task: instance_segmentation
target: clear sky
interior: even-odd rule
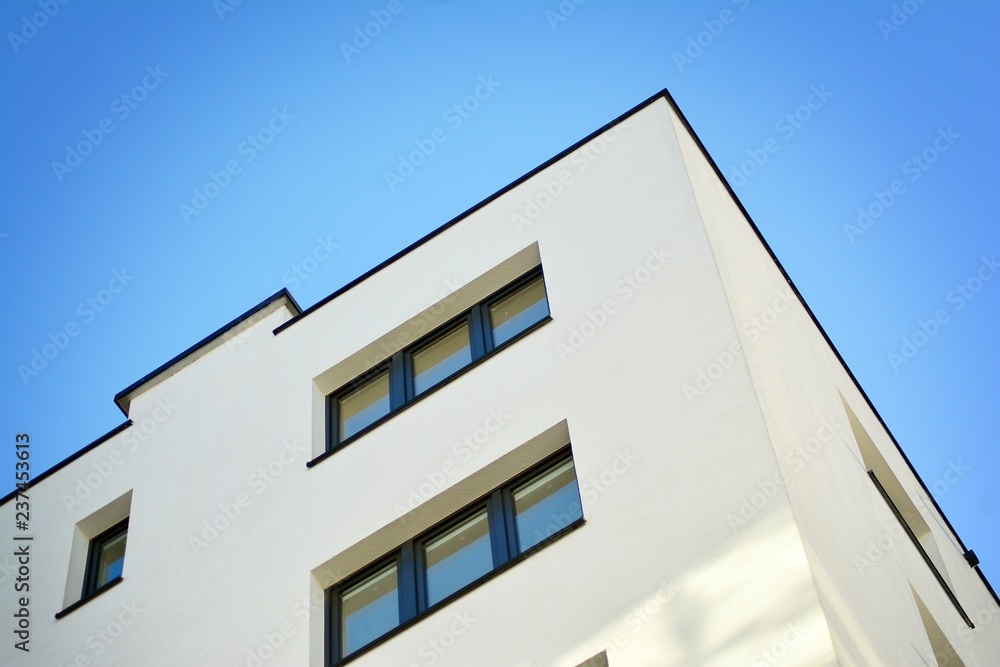
[[[696,3],[547,0],[512,2],[280,2],[220,0],[174,2],[5,1],[0,6],[2,92],[0,258],[4,311],[0,355],[2,486],[13,488],[14,434],[31,433],[36,475],[124,421],[113,395],[284,286],[305,308],[664,87],[669,89],[964,541],[977,552],[994,584],[1000,583],[1000,419],[998,406],[1000,303],[997,89],[999,4],[990,2],[716,0]],[[439,128],[444,138],[411,173],[399,163]],[[478,89],[484,99],[468,114],[448,111]]]

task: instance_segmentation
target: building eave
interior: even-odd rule
[[[113,400],[128,418],[131,400],[140,393],[171,376],[194,361],[198,356],[225,342],[227,335],[233,336],[248,328],[271,312],[283,306],[287,307],[292,313],[294,317],[300,315],[302,311],[297,302],[286,288],[282,289],[166,362],[116,394]]]

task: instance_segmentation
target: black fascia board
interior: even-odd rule
[[[113,400],[128,418],[128,408],[124,401],[125,397],[133,391],[206,345],[229,330],[282,298],[287,298],[295,311],[295,316],[303,311],[286,287],[282,289],[218,329],[190,347],[166,362],[116,394]]]
[[[404,256],[535,175],[662,98],[677,116],[716,175],[719,179],[786,282],[885,431],[908,467],[961,547],[963,552],[968,549],[916,470],[869,397],[790,277],[731,185],[714,160],[669,91],[665,88],[658,92],[499,190],[398,252],[376,266],[275,328],[273,334],[278,334]],[[982,572],[976,568],[994,599],[1000,604],[1000,600]]]

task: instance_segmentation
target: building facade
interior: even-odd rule
[[[15,566],[2,587],[5,635],[0,664],[35,666],[477,666],[1000,665],[1000,607],[992,590],[667,93],[662,92],[304,312],[283,290],[117,395],[128,421],[31,483],[30,592],[17,593]],[[21,597],[30,597],[30,652],[17,650]],[[11,493],[0,507],[1,525],[14,526],[18,497]]]

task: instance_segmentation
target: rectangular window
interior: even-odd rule
[[[420,394],[472,362],[472,358],[468,324],[462,324],[438,337],[412,353],[412,362],[414,381],[414,394]]]
[[[429,610],[462,594],[501,568],[509,565],[533,549],[581,524],[583,519],[578,485],[571,453],[567,450],[556,455],[522,477],[498,489],[432,528],[424,534],[404,544],[386,561],[327,591],[329,612],[335,615],[328,622],[331,652],[327,662],[336,666],[402,625],[422,616]]]
[[[513,491],[518,543],[521,550],[527,550],[582,517],[582,506],[572,460],[567,460],[562,463],[545,471]]]
[[[470,366],[549,319],[549,311],[542,272],[535,270],[478,304],[455,320],[426,336],[380,365],[374,376],[357,379],[327,397],[329,428],[327,451],[331,451],[375,426],[395,411],[444,383]]]
[[[385,369],[359,387],[350,390],[338,398],[337,410],[339,417],[339,437],[342,441],[357,433],[389,413],[390,408],[389,395],[389,370]]]
[[[538,276],[498,299],[488,307],[493,347],[499,346],[550,315],[542,276]]]
[[[340,608],[342,647],[341,657],[345,656],[397,626],[400,621],[397,573],[397,566],[395,562],[377,571],[344,591],[340,595]]]
[[[128,526],[128,518],[122,522],[94,538],[91,542],[89,547],[87,569],[82,596],[84,599],[93,595],[105,586],[121,577],[123,569],[127,538]]]
[[[435,604],[484,575],[493,569],[492,545],[490,539],[487,511],[484,507],[471,517],[445,532],[425,542],[423,547],[428,606]]]
[[[946,581],[912,529],[910,524],[901,512],[873,470],[869,470],[868,475],[886,503],[915,547],[917,551],[964,621],[970,628],[975,627],[971,620]]]

